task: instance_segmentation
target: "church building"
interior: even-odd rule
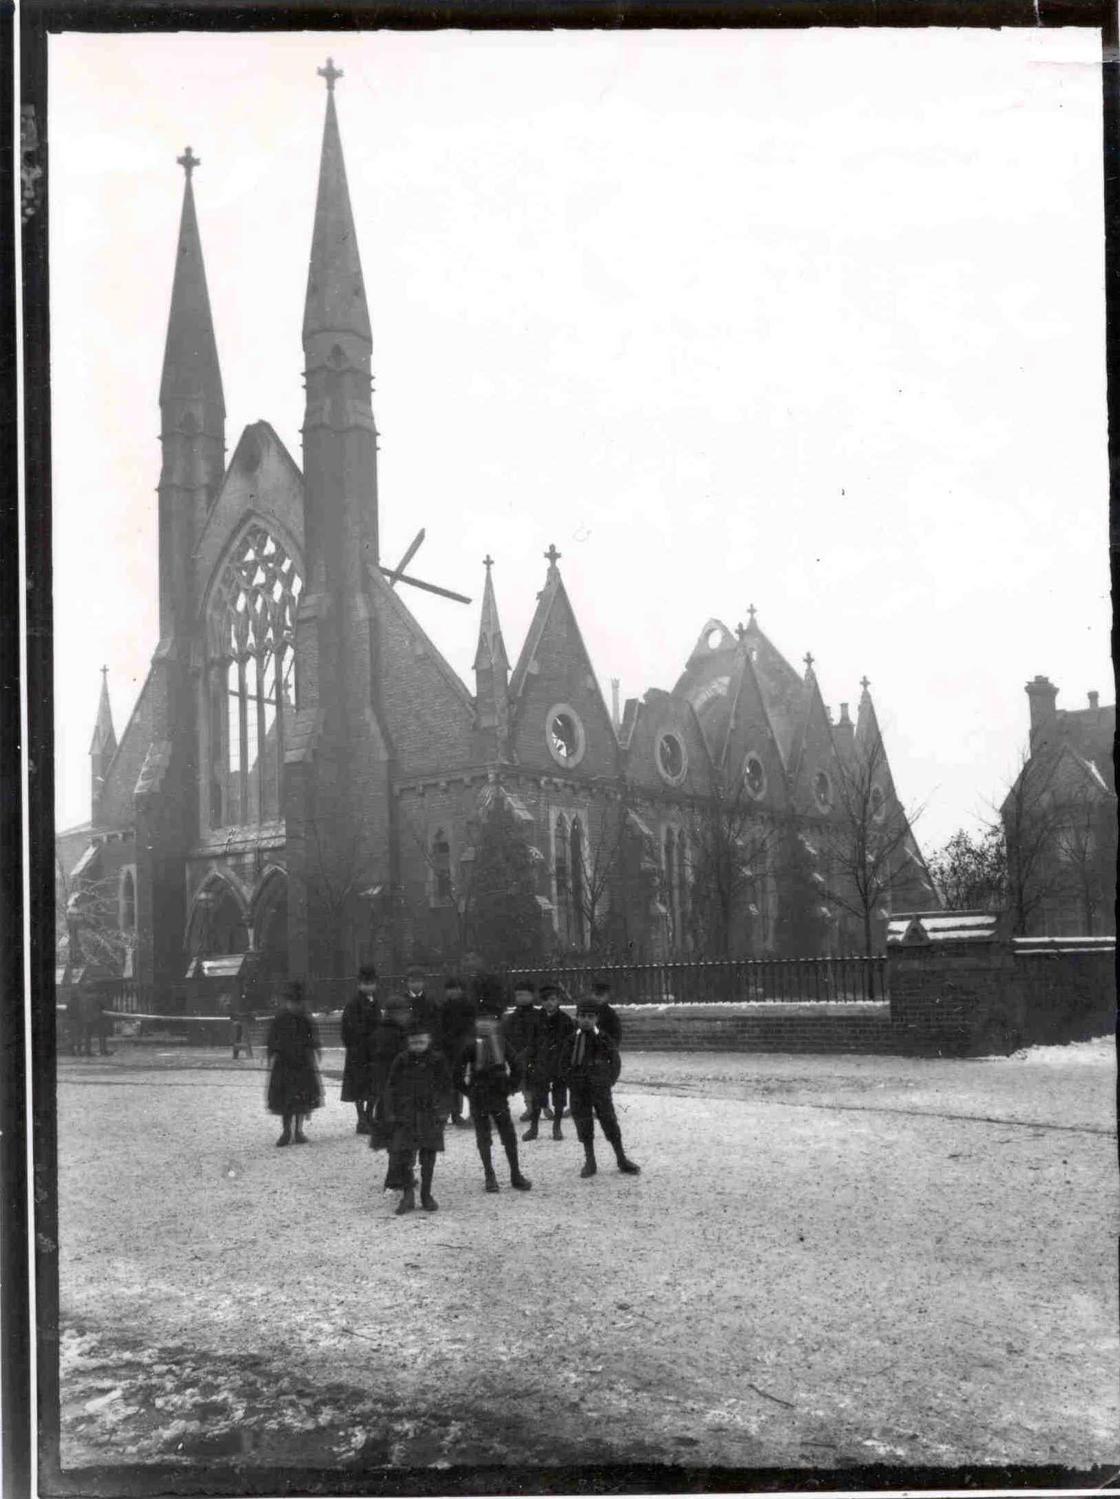
[[[174,988],[197,961],[251,952],[268,974],[340,980],[367,956],[394,973],[411,961],[444,967],[475,946],[493,963],[506,960],[471,923],[484,882],[493,896],[494,826],[510,841],[527,941],[542,953],[625,959],[858,950],[862,941],[849,904],[829,898],[842,874],[829,866],[855,765],[873,764],[869,827],[902,818],[865,678],[854,717],[825,708],[811,662],[795,671],[762,631],[754,608],[737,630],[709,618],[671,690],[650,689],[641,700],[605,703],[563,580],[561,553],[547,547],[535,615],[514,659],[502,638],[495,564],[485,558],[473,683],[460,680],[401,597],[412,580],[381,562],[378,534],[377,430],[371,403],[372,332],[335,103],[336,68],[326,64],[326,111],[302,330],[306,400],[300,465],[264,420],[246,427],[227,454],[222,378],[204,267],[189,147],[160,392],[159,637],[145,684],[118,741],[105,682],[91,748],[91,818],[72,877],[110,891],[126,946],[125,973],[157,990]],[[891,877],[873,918],[936,903],[920,853],[905,825],[893,844]],[[721,839],[734,858],[734,888],[715,952],[704,942],[698,864]]]

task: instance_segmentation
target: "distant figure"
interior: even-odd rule
[[[304,1119],[324,1102],[318,1067],[321,1048],[318,1030],[306,1010],[303,985],[298,981],[290,981],[284,986],[283,1007],[270,1023],[266,1045],[270,1068],[267,1101],[268,1111],[283,1118],[282,1134],[275,1143],[283,1148],[293,1142],[293,1125],[295,1143],[308,1143],[302,1127]]]
[[[514,984],[513,1008],[507,1010],[502,1020],[502,1034],[507,1048],[522,1080],[526,1080],[528,1057],[533,1045],[540,1014],[537,1004],[536,986],[529,980],[517,979]],[[522,1123],[532,1117],[532,1105],[531,1094],[526,1083],[524,1098],[525,1109],[521,1116]]]
[[[621,1064],[619,1051],[610,1039],[597,1028],[599,1005],[592,997],[583,997],[577,1004],[577,1031],[564,1045],[560,1069],[569,1087],[572,1118],[585,1153],[585,1162],[580,1174],[585,1179],[598,1173],[594,1145],[594,1121],[597,1116],[604,1136],[615,1152],[618,1169],[625,1174],[636,1175],[641,1169],[626,1156],[613,1103],[612,1088],[618,1077]]]
[[[428,1026],[431,1034],[435,1034],[435,1001],[426,992],[424,970],[417,966],[413,966],[408,969],[406,976],[406,995],[412,1019]]]
[[[497,979],[480,977],[477,989],[480,1011],[471,1040],[461,1053],[455,1068],[455,1086],[470,1102],[478,1151],[484,1168],[485,1190],[491,1193],[500,1191],[493,1165],[491,1124],[496,1128],[509,1164],[511,1185],[517,1190],[528,1191],[532,1184],[520,1171],[517,1139],[509,1108],[509,1096],[520,1086],[520,1072],[515,1057],[508,1055],[500,1024],[501,986]]]
[[[341,1014],[341,1039],[346,1052],[341,1091],[341,1101],[354,1103],[356,1114],[355,1133],[369,1135],[372,1127],[371,1071],[372,1061],[371,1050],[374,1034],[381,1021],[381,1012],[377,998],[377,971],[371,963],[359,968],[357,992],[348,1001]]]
[[[245,1050],[248,1057],[253,1058],[252,1029],[255,1017],[243,990],[239,988],[233,997],[231,1003],[231,1035],[233,1060],[237,1060],[241,1050]]]
[[[83,1054],[84,1029],[84,1009],[85,997],[80,985],[71,988],[66,1007],[66,1026],[67,1044],[72,1055],[79,1056]]]
[[[384,1189],[402,1191],[402,1198],[395,1212],[399,1216],[415,1210],[415,1167],[418,1156],[420,1169],[420,1207],[429,1212],[439,1209],[432,1192],[436,1155],[444,1150],[444,1124],[450,1108],[451,1076],[449,1065],[441,1052],[431,1049],[431,1035],[422,1021],[411,1021],[405,1048],[391,1064],[384,1096],[384,1118],[390,1131],[388,1167]]]
[[[442,1008],[439,1047],[451,1066],[455,1065],[463,1049],[472,1037],[478,1013],[477,1003],[467,994],[463,981],[458,976],[449,976],[445,983],[445,1000]],[[464,1098],[456,1089],[452,1089],[451,1122],[457,1128],[470,1128],[470,1121],[464,1117]]]
[[[530,1126],[521,1138],[526,1142],[538,1138],[540,1115],[547,1109],[550,1097],[552,1102],[552,1139],[563,1139],[561,1123],[567,1099],[567,1092],[560,1065],[564,1046],[576,1029],[575,1023],[560,1007],[560,990],[556,984],[545,984],[540,991],[542,1006],[528,1056],[527,1071],[531,1102]]]
[[[597,978],[592,985],[592,993],[599,1006],[597,1025],[600,1032],[606,1035],[620,1050],[622,1030],[620,1018],[609,1002],[612,990],[609,981],[603,978]]]

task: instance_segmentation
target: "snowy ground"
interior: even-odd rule
[[[434,1184],[441,1211],[397,1219],[380,1187],[385,1157],[369,1152],[332,1080],[306,1149],[274,1150],[259,1061],[233,1063],[226,1054],[121,1047],[112,1059],[63,1059],[58,1093],[63,1466],[180,1461],[343,1467],[513,1463],[545,1466],[651,1462],[741,1467],[1020,1463],[1080,1468],[1118,1460],[1115,1073],[1111,1042],[980,1061],[831,1056],[628,1053],[617,1098],[626,1142],[644,1174],[623,1179],[601,1152],[599,1177],[583,1182],[574,1132],[521,1147],[534,1191],[486,1196],[471,1133],[450,1131]]]

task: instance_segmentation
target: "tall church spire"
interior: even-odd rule
[[[201,429],[217,436],[226,412],[193,190],[192,172],[201,163],[189,146],[178,162],[186,172],[159,402],[164,409],[181,402],[198,403],[202,408],[194,413]]]
[[[334,96],[334,79],[342,75],[328,58],[327,68],[318,70],[329,82],[303,328],[304,344],[315,334],[352,334],[371,344],[372,338],[356,232],[351,207]]]

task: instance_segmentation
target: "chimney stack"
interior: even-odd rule
[[[1055,700],[1059,691],[1045,675],[1037,675],[1025,686],[1030,706],[1030,739],[1032,748],[1036,738],[1052,726],[1056,718]]]
[[[1095,710],[1099,708],[1099,691],[1088,691],[1088,700],[1090,708]]]

